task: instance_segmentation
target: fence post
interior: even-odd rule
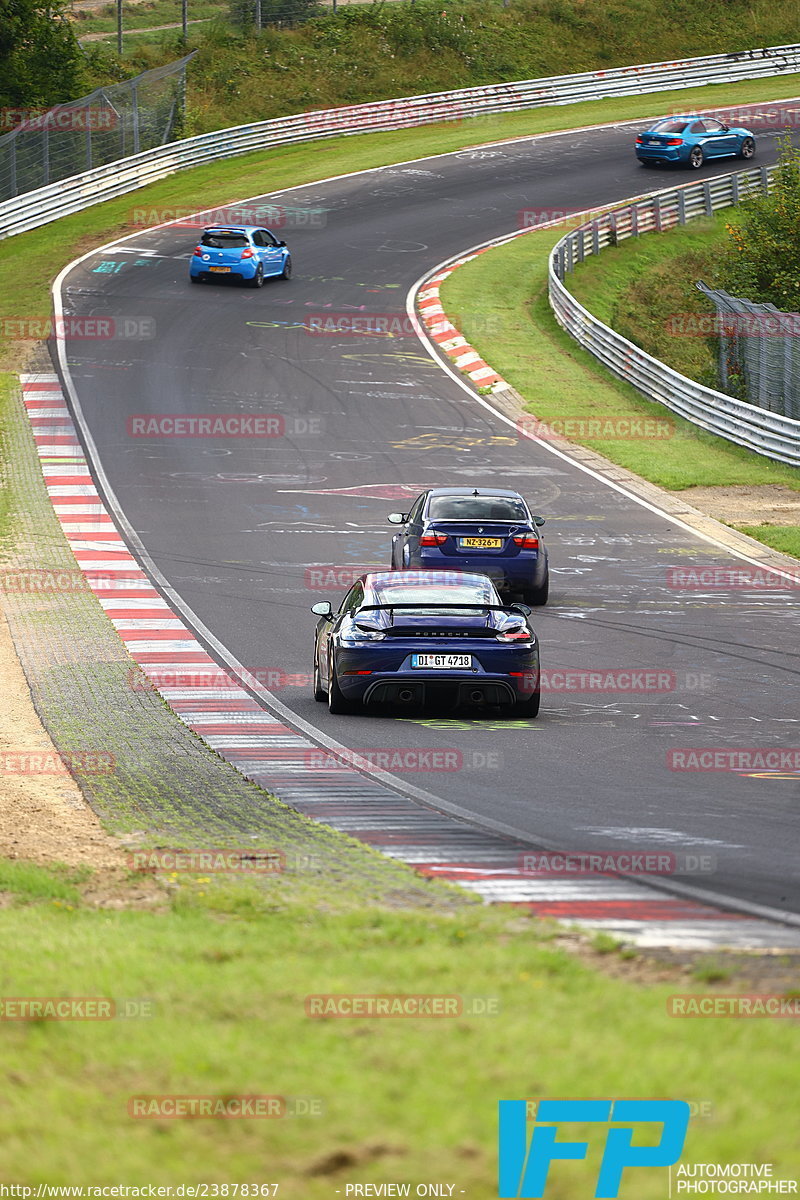
[[[42,147],[43,159],[42,163],[43,181],[43,187],[50,183],[50,176],[49,135],[49,129],[47,123],[47,119],[45,119],[42,135]]]
[[[678,216],[679,224],[685,225],[687,220],[686,213],[686,198],[684,189],[682,188],[678,190]]]
[[[133,150],[134,156],[140,152],[140,127],[138,97],[138,87],[135,80],[132,85],[132,105],[133,127]]]
[[[711,216],[714,212],[710,186],[710,182],[707,180],[703,182],[703,196],[706,215]]]
[[[631,234],[634,238],[639,236],[639,222],[638,205],[634,204],[630,207],[631,219]]]

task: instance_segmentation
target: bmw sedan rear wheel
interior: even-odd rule
[[[751,137],[746,137],[742,143],[739,152],[739,157],[746,160],[752,159],[755,155],[756,148],[754,139]]]
[[[691,169],[700,169],[703,165],[705,161],[705,156],[702,147],[698,146],[693,146],[690,152],[688,160],[688,164]]]

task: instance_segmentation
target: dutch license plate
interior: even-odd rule
[[[411,661],[412,668],[419,669],[450,670],[467,670],[472,668],[472,658],[471,654],[455,653],[445,653],[443,654],[413,654]]]
[[[459,547],[467,549],[496,549],[501,547],[503,543],[502,538],[480,537],[464,537],[459,539]]]
[[[209,267],[210,272],[223,273],[230,273],[231,268],[227,266],[213,266],[213,265]]]

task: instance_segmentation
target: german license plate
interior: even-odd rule
[[[448,670],[467,670],[472,668],[472,658],[471,654],[455,653],[443,653],[441,654],[413,654],[411,661],[412,668],[419,669]]]
[[[466,549],[499,549],[503,544],[502,538],[482,537],[463,537],[459,539],[459,547]]]
[[[227,266],[210,266],[210,272],[221,273],[230,273],[231,268]]]

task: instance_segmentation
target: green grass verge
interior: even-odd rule
[[[791,77],[665,93],[652,96],[597,101],[466,120],[389,133],[369,134],[271,150],[195,168],[33,231],[0,241],[0,370],[19,370],[30,353],[32,343],[8,338],[6,319],[48,317],[51,308],[50,283],[62,266],[90,248],[184,210],[215,206],[340,174],[451,151],[487,142],[651,115],[679,104],[706,107],[784,98],[800,93],[800,75]]]
[[[698,318],[715,312],[713,306],[694,285],[699,278],[714,287],[719,252],[726,239],[726,221],[730,219],[731,211],[723,211],[712,218],[701,218],[675,230],[629,239],[580,264],[569,279],[570,292],[593,314],[647,352],[691,378],[713,388],[719,386],[715,338],[680,335],[670,323],[671,316]],[[680,320],[677,329],[699,327]]]
[[[789,525],[783,526],[767,523],[760,525],[733,525],[739,530],[749,536],[781,552],[800,559],[800,525]]]
[[[677,1097],[695,1103],[703,1114],[692,1120],[685,1152],[686,1161],[773,1161],[776,1175],[789,1174],[797,1155],[793,1126],[779,1116],[795,1082],[785,1020],[682,1020],[666,1016],[666,997],[686,985],[610,977],[555,943],[547,926],[510,908],[471,905],[459,911],[338,911],[335,895],[309,892],[304,904],[286,905],[263,885],[198,878],[174,886],[164,912],[98,909],[44,901],[4,910],[0,938],[5,996],[95,996],[149,1001],[153,1016],[93,1022],[5,1022],[2,1057],[4,1138],[0,1150],[0,1174],[25,1183],[277,1182],[284,1200],[328,1200],[346,1183],[392,1180],[450,1182],[480,1200],[495,1195],[497,1099],[585,1095]],[[215,1095],[265,1094],[307,1098],[321,1108],[319,1115],[273,1120],[134,1120],[128,1114],[129,1097],[154,1094]],[[314,1020],[305,1015],[304,998],[320,994],[429,994],[487,998],[498,1015],[424,1018]],[[557,1200],[592,1193],[600,1145],[585,1164],[558,1165],[548,1192]],[[620,1197],[661,1200],[666,1193],[666,1172],[649,1170],[627,1179]]]

